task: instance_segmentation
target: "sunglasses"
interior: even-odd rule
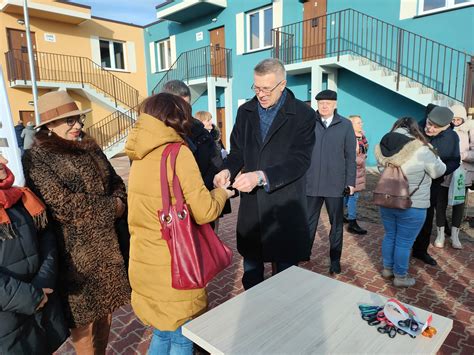
[[[73,127],[76,123],[78,123],[82,126],[84,126],[85,120],[85,115],[81,115],[77,116],[74,116],[66,118],[66,123],[69,127]]]

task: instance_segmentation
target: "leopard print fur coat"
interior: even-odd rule
[[[114,225],[115,221],[115,209],[117,196],[126,204],[126,190],[123,181],[117,174],[99,147],[91,137],[84,136],[81,142],[64,140],[53,133],[50,137],[45,131],[39,131],[36,135],[33,147],[24,154],[23,163],[27,185],[42,198],[46,205],[58,239],[59,261],[59,271],[58,290],[63,301],[64,310],[70,328],[84,326],[111,313],[120,306],[130,302],[130,289],[122,255],[120,251]]]

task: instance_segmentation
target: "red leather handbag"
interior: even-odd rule
[[[220,272],[230,265],[232,258],[232,252],[216,235],[210,224],[197,225],[190,215],[189,210],[184,200],[182,189],[176,171],[176,159],[182,143],[172,143],[165,148],[161,160],[161,185],[163,209],[158,211],[158,216],[163,237],[167,242],[171,256],[172,288],[185,290],[203,288]],[[173,175],[173,188],[176,204],[171,205],[171,201],[167,173],[167,162],[169,156]]]

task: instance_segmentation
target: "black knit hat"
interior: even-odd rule
[[[316,95],[315,99],[318,100],[332,100],[336,101],[337,99],[337,94],[335,91],[329,90],[323,90]]]

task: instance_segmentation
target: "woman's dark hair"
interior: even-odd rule
[[[144,100],[139,109],[139,113],[145,113],[154,117],[160,120],[167,126],[172,128],[183,138],[189,136],[191,132],[192,120],[191,105],[186,102],[185,100],[178,96],[167,93],[160,93],[155,95],[151,96]]]
[[[391,130],[391,132],[392,132],[399,128],[405,128],[408,132],[409,134],[413,136],[417,139],[423,142],[423,144],[427,145],[429,143],[420,129],[418,122],[413,118],[411,117],[402,117],[395,122]]]

